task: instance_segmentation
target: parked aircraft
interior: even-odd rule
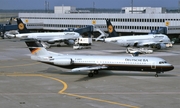
[[[27,29],[25,24],[24,24],[20,18],[17,18],[17,22],[19,31],[20,34],[18,34],[14,35],[14,38],[19,38],[24,39],[29,38],[36,39],[41,41],[46,42],[49,44],[59,43],[63,42],[68,45],[70,45],[74,44],[75,40],[76,39],[80,37],[82,37],[79,33],[75,32],[52,32],[36,33],[30,33],[28,29]]]
[[[113,70],[132,71],[139,71],[143,72],[145,71],[152,72],[156,72],[155,77],[156,75],[157,78],[159,73],[169,71],[174,69],[173,65],[170,64],[165,61],[164,59],[156,57],[140,57],[138,56],[134,57],[130,56],[126,56],[102,55],[75,55],[63,54],[47,51],[42,45],[39,41],[33,40],[25,40],[25,42],[29,49],[32,55],[31,54],[31,59],[34,60],[51,65],[69,69],[71,69],[70,73],[71,72],[89,71],[91,72],[87,75],[90,77],[93,77],[93,75],[98,74],[99,70]]]
[[[106,20],[106,22],[108,29],[109,36],[103,41],[107,42],[117,44],[124,47],[141,47],[148,46],[146,47],[150,46],[151,48],[162,49],[166,48],[166,44],[170,44],[172,45],[170,40],[167,35],[161,34],[154,34],[140,35],[122,36],[118,36],[113,26],[110,21],[111,20]]]

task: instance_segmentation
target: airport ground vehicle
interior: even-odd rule
[[[153,53],[153,50],[145,48],[135,48],[129,47],[126,49],[126,53],[128,53],[132,54],[137,52],[141,54],[148,54]]]
[[[91,46],[82,46],[78,44],[74,44],[76,45],[73,45],[73,49],[76,49],[74,50],[79,49],[91,49]]]
[[[77,38],[75,42],[75,44],[78,44],[84,46],[92,45],[92,38],[83,38],[79,37],[81,38]]]

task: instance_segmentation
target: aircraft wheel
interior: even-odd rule
[[[60,43],[59,45],[58,43],[57,47],[61,47]]]
[[[96,75],[99,74],[98,70],[94,70],[94,72],[92,72]]]
[[[158,77],[159,76],[157,72],[155,75],[155,77]]]
[[[88,75],[89,77],[93,77],[93,73],[89,73]]]

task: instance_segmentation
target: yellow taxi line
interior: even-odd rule
[[[78,95],[69,93],[62,93],[60,94],[65,94],[71,96],[82,98],[96,101],[107,103],[111,104],[115,104],[121,106],[132,108],[139,108],[139,107],[126,104],[124,104],[116,102],[105,100],[100,99],[96,98],[89,97],[85,96]]]
[[[0,76],[5,76],[3,75],[8,76],[37,76],[46,78],[54,80],[59,82],[63,84],[63,88],[58,92],[58,94],[62,94],[75,97],[87,99],[97,101],[106,103],[113,104],[126,107],[131,108],[138,108],[140,107],[130,105],[117,102],[116,102],[105,100],[100,99],[96,98],[89,97],[75,94],[70,93],[66,93],[65,91],[68,87],[67,83],[61,80],[60,79],[45,75],[39,74],[24,74],[16,73],[18,74],[15,73],[13,74],[0,74]]]

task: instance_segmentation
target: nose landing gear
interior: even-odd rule
[[[165,73],[163,72],[156,72],[155,77],[158,77],[160,73]]]

